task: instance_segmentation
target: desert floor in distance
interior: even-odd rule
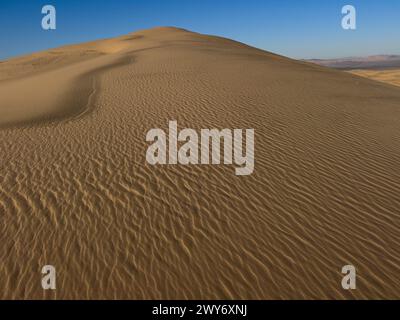
[[[400,86],[400,69],[385,69],[381,70],[351,70],[350,72],[354,74],[369,78],[375,80],[391,84],[398,86]]]
[[[65,47],[0,62],[0,243],[0,298],[119,299],[291,299],[400,298],[400,88],[342,72],[282,57],[223,38],[198,34],[175,28],[157,28],[111,39]],[[168,120],[177,120],[180,128],[255,128],[255,171],[251,176],[237,177],[232,166],[149,166],[145,159],[147,147],[146,132],[152,128],[167,128]],[[41,268],[49,263],[57,269],[57,291],[42,291]],[[346,291],[341,288],[342,266],[353,264],[357,271],[357,290]]]

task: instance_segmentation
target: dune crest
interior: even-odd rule
[[[132,50],[145,49],[149,43],[136,43],[142,36],[131,36],[114,39],[110,39],[65,47],[36,54],[32,57],[28,56],[7,61],[0,67],[0,94],[2,98],[0,102],[0,112],[2,116],[0,120],[0,128],[18,125],[28,125],[55,120],[62,120],[72,116],[76,116],[90,108],[90,98],[96,91],[96,78],[104,71],[108,69],[133,62]],[[129,53],[124,52],[128,49]]]

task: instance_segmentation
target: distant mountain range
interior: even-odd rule
[[[316,59],[302,60],[324,66],[340,69],[345,69],[349,70],[354,69],[381,69],[400,68],[400,55],[374,55],[376,56],[360,57],[352,57],[336,59]]]

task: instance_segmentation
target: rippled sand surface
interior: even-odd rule
[[[400,298],[400,89],[349,74],[281,57],[225,39],[197,34],[174,28],[158,28],[107,40],[56,49],[0,63],[0,284],[0,298],[121,299],[215,299],[289,299]],[[255,172],[250,176],[235,177],[233,166],[151,166],[146,163],[146,132],[153,128],[167,129],[169,120],[177,120],[180,128],[255,128]],[[41,267],[47,264],[55,265],[57,272],[57,291],[48,292],[41,289]],[[341,267],[352,263],[357,269],[357,291],[344,291],[341,286]]]

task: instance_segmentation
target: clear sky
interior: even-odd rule
[[[400,54],[400,0],[217,0],[57,0],[0,0],[0,59],[69,44],[116,36],[156,26],[176,26],[202,33],[224,36],[270,51],[295,58],[327,58],[381,54]],[[57,29],[53,31],[46,31],[41,28],[41,7],[47,4],[55,5],[57,12]],[[347,4],[355,6],[357,10],[357,31],[343,30],[341,26],[341,7]]]

